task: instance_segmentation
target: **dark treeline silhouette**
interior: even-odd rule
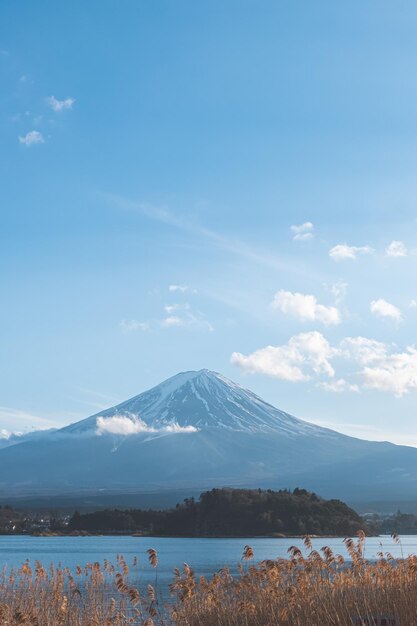
[[[385,518],[380,525],[380,534],[390,534],[394,533],[404,535],[413,535],[417,534],[417,516],[413,514],[402,513],[399,509],[396,514]]]
[[[202,493],[198,501],[191,497],[172,509],[163,511],[130,509],[126,510],[110,509],[83,514],[75,512],[69,523],[69,531],[85,531],[95,533],[128,532],[142,532],[156,535],[197,537],[202,536],[249,536],[283,534],[301,535],[306,534],[345,536],[354,534],[360,529],[373,532],[356,512],[339,500],[326,500],[303,489],[272,491],[223,488]]]

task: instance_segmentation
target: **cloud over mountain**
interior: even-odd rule
[[[157,428],[150,426],[138,416],[131,413],[118,414],[108,417],[99,416],[96,421],[97,431],[97,435],[108,434],[126,436],[134,435],[142,433],[188,433],[197,432],[197,428],[191,425],[181,426],[177,423],[173,422],[162,427]]]

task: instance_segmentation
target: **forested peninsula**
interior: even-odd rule
[[[230,537],[310,535],[344,536],[353,535],[360,529],[371,534],[375,531],[355,511],[339,500],[326,500],[313,493],[300,489],[275,491],[222,488],[202,493],[197,501],[192,497],[170,510],[110,509],[81,514],[76,511],[69,521],[68,532],[73,533],[82,532],[107,534],[118,533],[135,533],[158,536],[204,537]]]

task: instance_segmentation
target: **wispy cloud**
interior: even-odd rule
[[[189,293],[196,294],[198,293],[196,289],[194,289],[187,285],[174,284],[170,284],[168,288],[169,291],[172,292]]]
[[[295,317],[302,321],[317,321],[329,325],[339,324],[341,319],[339,310],[333,306],[326,306],[318,303],[317,298],[313,295],[298,293],[293,293],[285,290],[281,290],[276,293],[271,306],[285,314]]]
[[[317,386],[327,391],[335,393],[340,393],[348,391],[351,392],[359,392],[359,386],[356,384],[352,384],[348,382],[345,379],[341,378],[333,381],[326,381],[318,383]]]
[[[125,332],[140,331],[146,331],[150,329],[149,323],[140,321],[133,319],[129,320],[123,319],[119,324],[120,328]]]
[[[398,430],[390,431],[376,427],[371,424],[359,424],[351,422],[341,422],[325,420],[310,419],[308,421],[323,427],[332,429],[350,436],[368,440],[379,441],[389,441],[401,445],[417,447],[417,438],[415,433],[400,434]]]
[[[185,328],[192,330],[213,331],[214,329],[212,325],[201,311],[192,307],[188,302],[183,303],[174,303],[166,304],[163,308],[163,317],[157,316],[148,321],[141,321],[134,319],[124,319],[119,322],[120,329],[125,332],[138,332],[155,331],[162,329]]]
[[[44,143],[44,139],[42,133],[36,130],[31,130],[33,131],[29,131],[26,135],[18,137],[20,143],[29,147],[33,145]]]
[[[16,433],[28,432],[34,430],[43,430],[56,427],[60,424],[54,420],[47,418],[18,409],[1,406],[0,409],[0,423],[5,426],[5,430]]]
[[[314,226],[312,222],[308,221],[298,225],[293,225],[289,228],[293,234],[293,241],[306,241],[312,239],[314,236]]]
[[[56,112],[60,112],[64,110],[72,109],[75,99],[70,97],[62,100],[56,99],[54,95],[46,98],[46,102],[51,109]]]
[[[340,305],[346,297],[347,291],[349,286],[347,282],[341,280],[329,285],[325,283],[324,286],[327,291],[333,295],[334,299],[336,305]]]
[[[108,193],[100,195],[110,203],[123,210],[137,212],[149,219],[157,221],[202,238],[218,249],[223,250],[247,261],[279,271],[284,270],[291,274],[313,277],[312,267],[305,268],[293,260],[288,262],[279,258],[274,254],[269,254],[245,243],[237,238],[226,237],[210,229],[205,228],[189,218],[176,214],[165,208],[156,207],[142,202],[136,202],[122,196]]]
[[[166,305],[164,309],[167,315],[160,323],[163,328],[178,328],[182,327],[197,330],[203,330],[211,332],[214,330],[212,325],[200,311],[192,311],[189,303],[179,304]]]
[[[329,257],[336,261],[351,260],[356,260],[359,255],[365,255],[373,253],[373,249],[369,245],[363,246],[352,246],[345,244],[338,244],[329,250]]]
[[[81,392],[82,395],[86,397],[86,399],[81,400],[82,404],[84,404],[89,407],[92,407],[96,410],[101,411],[106,409],[110,406],[113,406],[119,403],[120,399],[98,391],[81,387],[76,387],[77,392]],[[76,417],[75,416],[74,421],[80,419],[85,416],[85,411],[82,416]],[[80,399],[78,396],[75,401],[80,402]]]

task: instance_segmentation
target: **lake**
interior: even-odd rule
[[[0,536],[0,570],[4,567],[19,567],[27,558],[32,562],[39,560],[45,566],[51,564],[67,566],[73,570],[77,566],[97,561],[101,563],[106,559],[115,564],[117,554],[123,555],[131,569],[130,580],[136,584],[146,584],[155,580],[155,573],[148,561],[146,550],[151,547],[157,550],[159,559],[158,572],[158,581],[164,588],[171,580],[174,567],[181,568],[184,562],[188,563],[195,571],[197,575],[208,575],[228,564],[234,571],[241,560],[244,546],[248,544],[252,546],[256,561],[278,557],[286,558],[289,546],[296,545],[303,549],[302,539],[280,538],[235,538],[229,539],[141,537],[123,536],[52,537],[10,536]],[[392,553],[395,558],[417,553],[417,535],[401,537],[402,549],[388,536],[367,538],[365,545],[365,558],[375,559],[379,550]],[[335,552],[349,558],[343,542],[343,538],[313,538],[313,547],[318,550],[324,546],[328,546]],[[134,557],[138,558],[138,564],[132,567]]]

